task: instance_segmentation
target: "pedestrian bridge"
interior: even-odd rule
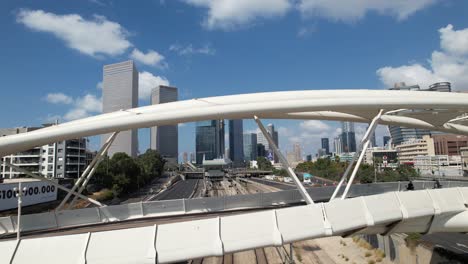
[[[345,199],[336,199],[330,202],[275,209],[188,221],[98,232],[90,232],[67,235],[54,234],[44,237],[5,240],[0,243],[0,263],[74,263],[168,263],[210,256],[218,256],[260,247],[279,246],[291,242],[329,236],[349,236],[355,234],[385,234],[408,232],[430,233],[435,232],[468,232],[468,187],[453,187],[444,189],[433,189],[399,192],[391,192]],[[69,220],[73,214],[74,210],[69,212]],[[133,212],[139,217],[141,212]]]
[[[247,196],[218,200],[178,200],[165,203],[147,203],[64,211],[23,217],[20,230],[45,230],[63,227],[73,229],[80,225],[103,223],[105,227],[108,223],[146,217],[155,217],[162,212],[169,214],[177,211],[182,214],[191,213],[192,209],[204,213],[240,207],[249,203],[257,204],[258,212],[243,211],[239,213],[186,221],[129,228],[62,235],[58,233],[45,233],[41,236],[18,239],[5,239],[0,242],[0,263],[167,263],[208,256],[216,256],[260,247],[277,246],[295,241],[328,236],[347,236],[355,234],[387,234],[403,232],[468,232],[468,187],[457,186],[443,189],[428,189],[399,192],[401,186],[386,192],[353,194],[353,182],[369,142],[369,136],[378,124],[412,127],[457,134],[468,135],[468,94],[413,91],[377,90],[307,90],[250,94],[203,98],[149,106],[109,113],[61,124],[25,133],[0,138],[0,157],[62,140],[114,132],[100,151],[98,156],[106,152],[118,132],[132,129],[214,119],[254,119],[298,188],[297,192],[286,193],[278,200],[274,200],[275,194],[264,194],[260,200],[258,196]],[[357,152],[337,186],[347,183],[345,190],[340,193],[340,188],[331,191],[331,201],[319,204],[314,189],[305,190],[261,123],[261,118],[350,121],[370,124],[358,148]],[[102,204],[79,194],[94,172],[91,165],[77,182],[85,181],[79,191],[75,193],[78,183],[70,190],[56,184],[69,193],[98,205]],[[1,229],[7,235],[17,228],[14,217],[1,220]],[[293,201],[305,201],[306,205],[283,208],[276,207],[285,200],[286,196]],[[27,174],[33,177],[44,179],[34,174]],[[356,165],[347,179],[356,159]],[[19,170],[14,164],[5,164]],[[340,194],[342,199],[333,199]]]

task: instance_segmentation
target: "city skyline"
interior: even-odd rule
[[[7,61],[16,61],[2,67],[2,81],[5,87],[5,96],[9,98],[0,109],[11,114],[4,117],[2,127],[35,126],[58,119],[62,122],[102,113],[102,66],[130,59],[134,60],[139,70],[139,105],[149,105],[151,89],[158,85],[171,85],[180,87],[180,100],[216,95],[302,89],[357,88],[385,89],[393,86],[395,82],[405,82],[409,85],[419,84],[422,88],[436,81],[452,81],[454,90],[466,90],[466,52],[460,42],[468,25],[468,20],[464,14],[468,4],[460,1],[449,4],[433,1],[424,1],[410,8],[406,5],[383,8],[365,3],[356,7],[359,12],[351,14],[346,11],[321,14],[302,9],[291,2],[277,12],[264,14],[248,3],[243,16],[238,22],[231,20],[239,9],[237,4],[225,14],[207,12],[210,7],[181,1],[142,2],[137,5],[126,3],[112,5],[107,1],[74,3],[6,1],[1,3],[3,32],[9,36],[0,44],[2,57]],[[292,149],[294,142],[299,142],[307,149],[318,149],[322,134],[335,135],[340,124],[333,122],[315,121],[313,126],[307,121],[263,120],[274,124],[280,132],[279,144],[281,149]],[[195,124],[179,125],[179,152],[194,152]],[[139,129],[139,153],[143,152],[150,147],[150,129]],[[376,134],[378,145],[387,133],[387,128],[379,127]],[[451,64],[460,71],[449,75],[439,69]],[[23,111],[17,101],[23,101],[35,109],[33,113]],[[257,126],[250,120],[244,120],[245,131],[255,130]],[[356,124],[356,141],[361,136],[366,124]],[[90,148],[97,149],[100,145],[100,139],[90,138]],[[91,39],[80,32],[91,32],[100,37]],[[326,8],[331,11],[340,10],[337,6],[330,4]],[[70,19],[71,26],[63,27],[65,19]],[[174,25],[175,31],[167,31],[167,24]],[[404,47],[400,45],[397,39],[407,40]],[[419,32],[419,38],[412,37],[414,32]],[[281,35],[282,42],[273,41]],[[43,67],[43,61],[47,61],[47,67]],[[28,79],[22,76],[28,71]]]

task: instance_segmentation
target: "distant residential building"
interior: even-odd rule
[[[150,149],[157,150],[162,157],[171,163],[176,164],[178,161],[178,125],[168,125],[164,126],[156,126],[151,128],[150,135]],[[160,86],[152,89],[151,96],[151,104],[154,105],[168,103],[173,102],[178,100],[178,92],[177,88],[173,87],[165,86]]]
[[[434,135],[432,136],[434,144],[434,150],[436,155],[459,156],[460,156],[460,148],[468,146],[468,136],[461,135],[445,134],[440,135]]]
[[[2,157],[0,168],[1,178],[13,178],[30,177],[25,174],[17,171],[5,165],[5,161],[34,173],[49,178],[78,178],[82,173],[93,157],[93,153],[86,150],[87,142],[87,138],[80,138],[61,141],[23,151],[18,153]],[[0,129],[0,136],[4,136],[23,133],[38,129],[41,127],[21,127],[17,128],[12,128]]]
[[[367,164],[373,165],[375,164],[377,168],[393,167],[397,167],[398,163],[398,154],[397,150],[393,149],[387,149],[383,147],[376,147],[372,148],[368,148],[365,153],[364,162]]]
[[[329,143],[329,138],[321,138],[321,148],[325,150],[327,156],[328,155],[330,154]]]
[[[312,160],[312,155],[310,154],[306,156],[306,160],[307,162],[311,162]]]
[[[183,163],[187,163],[189,161],[188,158],[188,153],[187,152],[183,152]]]
[[[209,121],[201,121],[196,123],[196,163],[201,165],[204,159],[207,160],[211,160],[221,158],[224,156],[225,149],[224,138],[224,120],[211,120]]]
[[[460,149],[461,154],[461,158],[462,168],[464,172],[464,176],[468,176],[468,147],[464,147]]]
[[[189,159],[190,163],[192,163],[196,162],[195,153],[191,152],[190,155],[190,161]]]
[[[426,135],[421,139],[413,139],[409,141],[404,142],[400,145],[396,145],[395,148],[398,153],[398,159],[401,164],[414,164],[414,161],[417,156],[431,156],[435,155],[434,142],[430,136]]]
[[[134,108],[138,106],[138,72],[132,60],[103,66],[103,87],[102,91],[103,109],[103,113],[107,113]],[[137,129],[125,131],[120,132],[110,147],[107,153],[111,157],[114,153],[123,152],[132,157],[136,157],[138,148],[138,138]],[[105,143],[110,135],[111,134],[104,134],[101,139],[101,146]]]
[[[354,123],[352,122],[342,122],[342,130],[341,137],[342,151],[346,153],[352,152],[356,152],[356,141],[355,136]]]
[[[243,135],[243,143],[244,159],[247,161],[252,161],[257,159],[257,134],[253,133],[247,133]]]
[[[233,164],[233,166],[238,166],[242,164],[244,160],[243,131],[243,122],[242,118],[237,120],[229,120],[229,157],[231,160]]]

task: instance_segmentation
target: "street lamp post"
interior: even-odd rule
[[[17,217],[17,240],[21,239],[20,238],[21,228],[21,217],[22,199],[23,193],[26,192],[26,187],[22,189],[21,186],[21,182],[18,183],[18,188],[14,187],[16,188],[13,189],[18,201],[18,207],[17,205],[18,210]]]

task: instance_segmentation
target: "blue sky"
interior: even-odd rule
[[[102,65],[130,59],[134,59],[140,72],[140,105],[148,105],[150,88],[157,84],[169,84],[179,88],[180,99],[266,91],[313,89],[349,89],[354,88],[383,89],[398,81],[425,86],[436,81],[451,81],[455,90],[467,90],[468,84],[468,2],[452,0],[385,1],[381,0],[340,1],[336,0],[225,0],[119,1],[96,0],[88,1],[0,1],[0,29],[4,36],[0,42],[2,101],[0,105],[2,127],[37,125],[59,118],[61,122],[100,113]],[[301,142],[305,154],[316,153],[321,136],[332,136],[338,132],[339,125],[335,122],[266,120],[275,124],[280,132],[280,147],[285,151],[290,150],[293,142]],[[180,153],[194,150],[194,125],[188,124],[180,127]],[[140,150],[144,151],[148,146],[149,138],[148,130],[140,130]],[[254,131],[255,127],[252,121],[244,121],[245,130]],[[381,126],[378,130],[378,143],[387,130]],[[357,127],[358,134],[363,134],[363,125]],[[92,140],[93,148],[98,141]]]

